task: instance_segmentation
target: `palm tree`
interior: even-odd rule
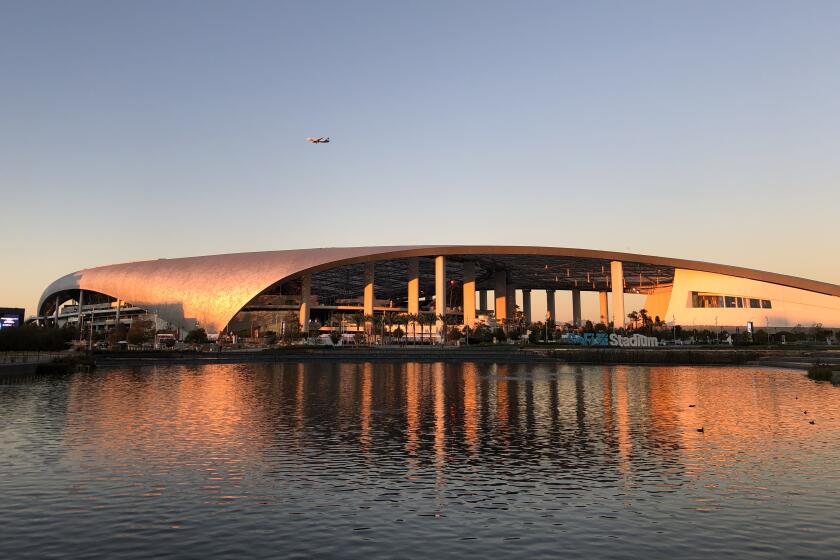
[[[366,336],[371,336],[375,339],[375,329],[377,322],[377,317],[374,315],[363,315],[364,319],[365,331]],[[370,332],[368,332],[370,326]]]
[[[424,336],[425,331],[426,317],[425,313],[421,312],[418,312],[415,317],[416,317],[416,324],[419,324],[421,333],[421,343]],[[416,338],[415,341],[416,344]]]
[[[357,332],[361,331],[366,319],[364,313],[355,313],[351,315],[351,320],[356,326]]]
[[[406,313],[405,318],[407,322],[406,324],[411,323],[412,329],[412,343],[416,345],[416,325],[419,319],[418,314]]]
[[[435,326],[435,322],[437,322],[437,318],[432,310],[424,314],[426,318],[426,323],[429,327],[429,345],[434,343],[432,336]]]
[[[641,321],[642,325],[642,329],[645,329],[651,321],[651,319],[648,314],[648,311],[644,308],[642,308],[639,312],[639,317]]]
[[[393,325],[398,322],[398,318],[392,313],[386,312],[383,317],[383,342],[384,344],[385,332],[385,328],[387,325],[389,333],[393,331]]]
[[[418,321],[421,327],[421,340],[423,339],[425,332],[425,326],[429,324],[429,318],[430,314],[427,312],[422,312],[418,314]],[[431,335],[431,327],[430,329],[430,337]]]
[[[343,315],[339,314],[333,314],[330,318],[329,324],[334,328],[338,327],[340,333],[343,322]]]
[[[408,327],[411,322],[412,322],[411,317],[412,317],[410,314],[406,313],[401,315],[401,319],[404,326],[405,339],[404,339],[407,343],[408,337]]]
[[[633,311],[627,315],[628,319],[630,319],[631,320],[634,327],[640,319],[640,315],[637,311]]]

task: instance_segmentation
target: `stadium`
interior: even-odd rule
[[[605,251],[548,247],[508,246],[448,246],[444,245],[326,248],[256,252],[154,260],[102,266],[73,272],[52,282],[41,295],[36,322],[58,326],[89,326],[93,330],[107,330],[118,324],[128,324],[138,317],[152,317],[157,327],[176,329],[182,334],[199,327],[211,334],[246,329],[253,334],[261,329],[279,332],[292,321],[304,329],[329,331],[349,322],[351,316],[373,317],[389,314],[433,314],[439,323],[472,326],[481,322],[505,323],[515,316],[524,322],[566,319],[557,315],[558,301],[570,309],[569,323],[580,326],[584,320],[622,327],[628,322],[626,297],[639,302],[649,315],[669,324],[711,328],[786,328],[819,324],[830,329],[840,327],[840,285],[739,267],[698,261]],[[583,316],[582,298],[597,298],[596,312]],[[541,302],[539,313],[532,303],[532,293]]]

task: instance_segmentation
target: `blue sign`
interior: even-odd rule
[[[594,333],[588,332],[581,334],[570,334],[566,336],[566,341],[571,344],[594,346],[609,346],[609,334],[604,332]]]

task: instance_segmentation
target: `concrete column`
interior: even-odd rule
[[[437,256],[435,259],[435,315],[446,315],[446,258],[443,256]],[[440,331],[443,327],[442,319],[436,318],[436,328]]]
[[[522,289],[523,299],[523,311],[524,319],[526,326],[532,322],[531,313],[531,289]]]
[[[488,310],[487,299],[487,290],[481,290],[478,292],[479,296],[478,310],[486,314]]]
[[[476,320],[476,312],[475,305],[476,301],[475,292],[475,261],[467,261],[463,263],[463,322],[465,326],[472,327]]]
[[[497,321],[501,321],[507,318],[507,296],[508,292],[507,287],[507,278],[506,271],[502,270],[499,270],[495,272],[494,296],[495,295],[495,309],[494,313]]]
[[[408,263],[408,313],[415,315],[419,313],[419,258],[411,258]]]
[[[556,323],[557,319],[556,314],[556,307],[555,290],[551,289],[546,290],[547,311],[549,315],[549,319]]]
[[[375,271],[375,263],[368,263],[365,265],[364,278],[364,295],[363,304],[364,308],[363,311],[364,315],[373,315],[374,311],[374,293]]]
[[[55,302],[54,323],[54,327],[58,328],[59,312],[59,296],[56,296]]]
[[[506,301],[507,309],[506,318],[512,319],[515,317],[516,289],[512,284],[507,284],[507,294]]]
[[[608,292],[599,292],[600,315],[600,319],[606,326],[609,322],[609,317]]]
[[[572,299],[573,321],[574,326],[581,326],[581,293],[579,289],[572,289]]]
[[[311,274],[306,274],[302,276],[301,293],[301,300],[299,316],[299,321],[302,332],[308,333],[308,329],[310,320],[310,308],[311,286]]]
[[[82,335],[82,321],[83,317],[82,313],[82,309],[84,297],[84,293],[82,289],[79,290],[78,307],[78,311],[77,315],[78,319],[79,338],[81,341]]]
[[[116,310],[114,327],[115,329],[119,327],[120,315],[121,300],[117,298],[116,305]]]
[[[625,323],[624,302],[624,287],[623,266],[621,261],[611,261],[611,279],[613,312],[614,320],[613,318],[615,328],[623,327]]]

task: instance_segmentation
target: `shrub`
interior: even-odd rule
[[[8,328],[0,330],[0,351],[59,351],[67,349],[69,342],[75,338],[76,330],[72,328],[55,328],[41,327],[34,325],[25,325],[20,327]]]
[[[185,343],[196,344],[205,344],[208,340],[206,332],[203,328],[200,328],[189,331],[185,339]]]
[[[833,374],[836,372],[840,372],[840,365],[822,364],[815,364],[808,369],[807,375],[810,379],[818,381],[832,381]]]
[[[493,337],[500,342],[505,342],[508,338],[507,334],[502,328],[498,327],[493,331]]]

